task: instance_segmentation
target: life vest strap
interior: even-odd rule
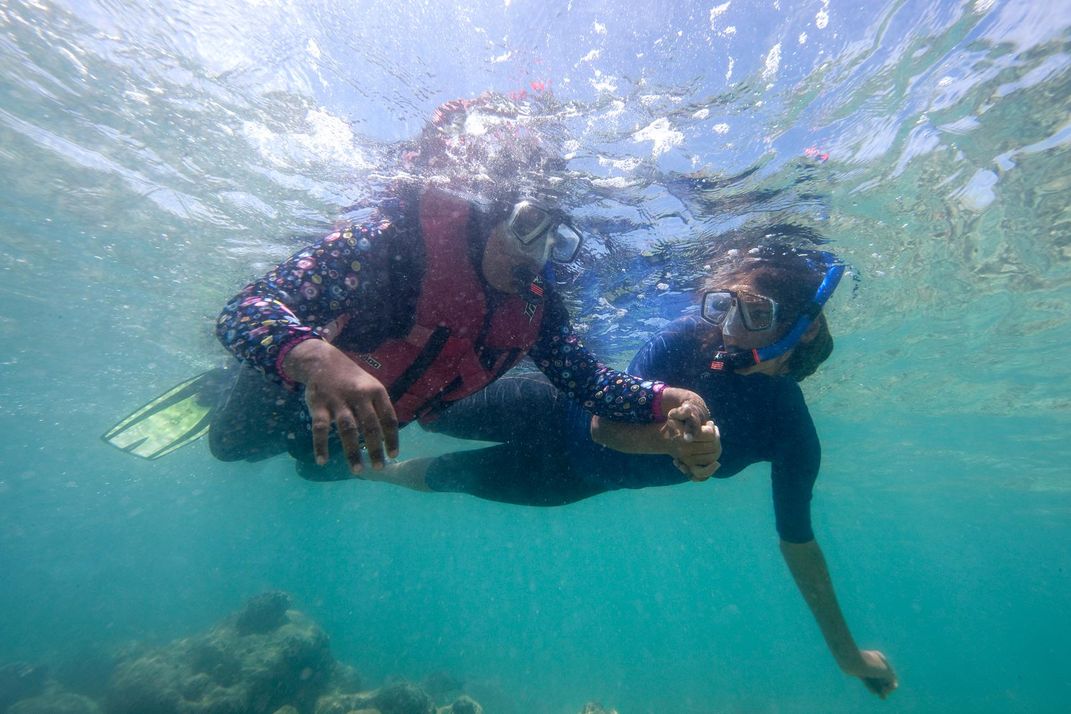
[[[445,327],[437,327],[425,342],[421,351],[405,370],[390,386],[388,392],[392,402],[399,402],[409,389],[427,370],[440,354],[450,336],[450,329]]]

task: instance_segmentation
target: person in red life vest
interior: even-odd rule
[[[242,372],[209,430],[213,454],[224,460],[264,458],[286,450],[303,462],[327,463],[329,434],[334,425],[352,471],[360,472],[362,441],[375,469],[398,453],[398,427],[415,420],[429,421],[457,400],[483,389],[528,354],[554,385],[595,414],[611,419],[638,422],[657,421],[689,402],[699,407],[678,411],[698,432],[707,409],[698,395],[606,368],[585,349],[570,327],[566,308],[547,282],[547,263],[573,261],[581,246],[581,235],[556,208],[528,198],[484,207],[449,191],[423,186],[381,204],[370,221],[335,232],[298,253],[232,298],[218,319],[217,336],[232,353],[259,373]],[[264,381],[261,375],[286,388],[301,387],[309,421],[294,394]],[[323,476],[305,468],[303,476]]]
[[[609,419],[643,423],[675,419],[700,438],[686,441],[690,463],[716,462],[717,441],[700,433],[709,411],[696,393],[609,369],[588,352],[572,330],[564,303],[551,287],[549,264],[573,261],[583,239],[560,210],[540,200],[519,195],[485,205],[457,193],[426,185],[411,186],[379,204],[370,220],[340,229],[302,250],[242,290],[226,305],[217,321],[217,337],[245,366],[215,414],[209,434],[212,453],[221,460],[257,460],[287,451],[299,461],[299,474],[315,480],[337,478],[336,471],[319,469],[329,458],[329,438],[334,428],[353,474],[362,471],[362,443],[374,469],[399,452],[398,428],[412,421],[429,422],[454,402],[484,388],[528,355],[560,391],[593,413]]]

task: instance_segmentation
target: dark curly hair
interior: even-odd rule
[[[770,297],[778,303],[783,318],[777,334],[778,339],[786,333],[810,304],[823,280],[825,271],[817,265],[812,251],[800,251],[788,246],[767,246],[746,251],[732,251],[704,282],[704,291],[732,286],[746,286],[755,292]],[[819,330],[810,342],[797,344],[786,364],[786,374],[798,382],[813,374],[821,363],[831,355],[834,345],[824,313],[820,313],[815,319]]]

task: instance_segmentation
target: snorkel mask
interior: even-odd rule
[[[562,212],[550,208],[536,200],[524,199],[515,204],[507,221],[507,232],[532,252],[542,250],[541,260],[562,264],[572,262],[578,255],[582,242],[582,236],[566,219]]]
[[[783,355],[795,346],[810,327],[837,286],[846,267],[838,263],[832,254],[821,251],[814,253],[808,262],[815,261],[824,271],[824,277],[816,292],[815,296],[785,335],[770,345],[752,350],[727,350],[723,348],[716,353],[710,365],[711,369],[717,371],[733,371],[747,368]],[[706,291],[702,297],[702,318],[720,327],[724,334],[732,335],[741,328],[754,332],[768,331],[776,328],[779,309],[777,303],[772,299],[739,291]]]

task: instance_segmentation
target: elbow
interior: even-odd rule
[[[220,314],[217,318],[214,332],[217,339],[226,349],[230,350],[231,348],[229,337],[229,333],[231,329],[226,312]]]

